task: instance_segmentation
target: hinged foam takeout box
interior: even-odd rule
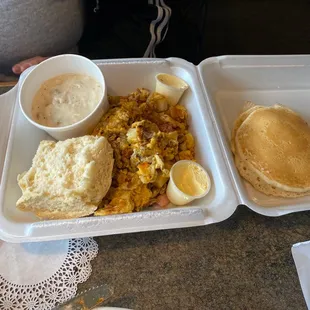
[[[96,61],[105,77],[109,95],[125,95],[137,88],[144,87],[154,91],[156,74],[161,72],[174,74],[185,80],[191,86],[180,102],[187,108],[190,118],[190,130],[196,140],[197,161],[209,172],[212,179],[212,189],[207,196],[184,207],[169,206],[160,210],[145,209],[141,212],[100,217],[90,217],[68,220],[59,220],[41,221],[33,215],[16,209],[15,204],[21,193],[16,180],[17,175],[29,168],[40,141],[44,139],[51,139],[46,133],[33,126],[24,118],[16,101],[18,86],[7,94],[2,96],[2,100],[10,101],[14,110],[10,125],[0,130],[4,133],[10,130],[2,176],[0,196],[0,238],[6,241],[13,242],[40,241],[124,233],[204,225],[223,221],[231,216],[240,204],[246,205],[256,212],[268,216],[278,216],[293,212],[310,210],[310,197],[284,199],[266,196],[256,191],[246,182],[241,179],[235,167],[229,145],[230,134],[234,121],[240,113],[246,100],[261,105],[283,104],[302,114],[306,120],[310,120],[309,100],[310,96],[310,56],[223,56],[206,59],[196,67],[185,60],[173,58],[165,59],[133,59]],[[0,170],[4,159],[0,158]],[[1,95],[0,98],[0,113],[4,113],[1,109]],[[5,138],[6,134],[0,134],[1,139]]]

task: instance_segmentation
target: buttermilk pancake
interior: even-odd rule
[[[18,176],[18,183],[22,191],[22,196],[17,202],[17,206],[20,210],[33,212],[39,217],[43,219],[65,219],[81,217],[93,214],[108,191],[110,187],[112,179],[113,159],[113,150],[106,138],[97,136],[86,136],[57,142],[51,141],[41,141],[33,161],[32,166],[28,171]]]
[[[235,120],[234,127],[232,132],[231,143],[231,148],[233,153],[235,154],[235,139],[236,133],[239,128],[248,116],[254,111],[258,109],[262,108],[262,106],[253,106],[255,107],[251,107],[247,110],[240,114],[236,121]]]
[[[308,195],[310,190],[310,129],[306,122],[297,114],[293,111],[285,107],[278,105],[270,107],[255,106],[241,114],[237,120],[233,129],[231,145],[235,158],[236,167],[239,171],[240,175],[253,185],[258,190],[268,195],[284,197],[297,197]]]
[[[305,196],[310,194],[310,191],[301,193],[294,192],[282,190],[276,187],[271,185],[265,181],[264,180],[264,179],[260,177],[249,167],[245,161],[241,161],[239,157],[237,155],[235,158],[235,163],[238,170],[241,176],[246,180],[257,190],[267,195],[270,195],[278,197],[294,198],[301,197]]]

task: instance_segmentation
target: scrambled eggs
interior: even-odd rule
[[[113,96],[109,97],[110,108],[94,130],[93,135],[98,135],[106,137],[114,150],[115,163],[111,188],[98,209],[94,215],[103,215],[123,213],[127,213],[140,210],[155,203],[158,196],[165,193],[171,167],[176,161],[185,159],[194,160],[195,141],[188,129],[188,114],[186,108],[178,104],[170,107],[165,97],[157,93],[151,93],[145,89],[139,89],[125,97]]]

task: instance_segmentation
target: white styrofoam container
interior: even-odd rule
[[[115,215],[100,217],[90,217],[68,220],[61,220],[41,221],[32,214],[19,211],[15,206],[17,199],[22,195],[16,180],[17,175],[29,168],[40,141],[44,139],[51,139],[45,132],[33,126],[25,119],[16,103],[2,178],[0,193],[0,238],[6,241],[13,242],[39,241],[103,235],[203,225],[205,225],[225,220],[232,215],[238,204],[237,198],[225,160],[216,136],[215,129],[212,123],[201,87],[196,67],[186,61],[178,59],[159,60],[137,59],[126,60],[96,61],[104,74],[109,94],[126,94],[141,86],[150,89],[155,89],[155,74],[162,72],[178,75],[189,84],[190,88],[183,97],[181,103],[188,109],[190,117],[190,130],[196,138],[196,144],[197,160],[209,173],[212,179],[212,188],[209,194],[202,199],[193,201],[191,205],[186,207],[171,207],[160,210],[147,210],[137,213]]]
[[[196,138],[197,161],[208,170],[212,179],[212,190],[207,196],[185,207],[176,207],[171,205],[167,208],[159,210],[146,209],[142,212],[101,217],[91,217],[69,220],[40,221],[34,215],[17,210],[15,204],[21,193],[16,181],[17,174],[29,168],[33,157],[41,140],[50,138],[47,134],[31,125],[22,115],[16,102],[7,150],[0,192],[0,238],[6,241],[17,242],[53,240],[67,238],[94,236],[183,227],[206,225],[222,221],[231,216],[239,204],[244,204],[256,212],[268,216],[278,216],[293,212],[310,210],[310,197],[291,199],[285,199],[266,196],[253,189],[248,183],[241,179],[235,167],[229,146],[230,134],[234,121],[242,110],[245,101],[251,101],[260,105],[284,104],[302,114],[305,119],[310,121],[310,112],[307,101],[310,93],[310,56],[224,56],[207,59],[196,67],[182,59],[170,58],[166,60],[158,59],[132,59],[96,61],[105,76],[109,94],[126,94],[140,87],[155,89],[155,75],[160,72],[175,74],[185,80],[191,86],[180,102],[189,110],[190,120],[190,130]]]

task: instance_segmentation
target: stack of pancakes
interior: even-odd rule
[[[231,146],[235,159],[236,166],[241,176],[251,184],[256,189],[264,194],[282,197],[300,197],[310,194],[310,128],[304,120],[297,114],[293,111],[285,107],[277,105],[271,107],[253,106],[241,114],[236,121],[232,133]]]

